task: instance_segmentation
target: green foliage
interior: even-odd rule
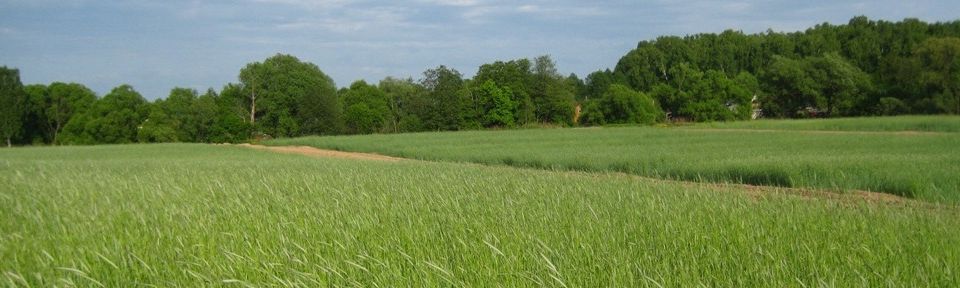
[[[240,85],[232,84],[227,84],[221,91],[220,95],[208,93],[201,98],[214,102],[216,107],[214,121],[210,129],[209,141],[215,143],[233,143],[242,142],[250,138],[253,131],[253,127],[249,121],[249,109],[246,102],[247,96]]]
[[[877,115],[889,116],[905,114],[909,111],[908,107],[904,102],[899,99],[892,97],[885,97],[879,99],[879,103],[876,105],[874,113]]]
[[[932,97],[932,101],[936,103],[940,110],[954,114],[960,114],[960,37],[945,37],[943,38],[930,38],[919,45],[914,52],[914,58],[923,71],[919,75],[919,82]]]
[[[461,74],[456,70],[442,65],[436,68],[428,70],[424,72],[424,78],[421,83],[427,92],[427,97],[424,114],[419,117],[425,130],[456,130],[460,129],[463,118],[462,112],[468,101],[462,97],[461,91],[465,85]]]
[[[58,144],[58,138],[59,134],[71,118],[75,114],[83,113],[92,107],[96,101],[96,94],[82,84],[54,82],[47,87],[47,98],[44,105],[45,109],[43,114],[50,134],[49,141],[54,144]]]
[[[891,22],[859,16],[842,25],[820,24],[801,32],[780,33],[770,30],[753,35],[733,30],[684,36],[662,36],[640,43],[619,60],[614,70],[598,70],[581,80],[574,74],[562,76],[550,55],[482,64],[473,79],[465,79],[454,69],[443,66],[425,71],[423,80],[386,78],[376,86],[365,84],[338,92],[332,80],[316,66],[289,55],[277,54],[261,62],[250,63],[240,71],[239,84],[227,84],[219,94],[211,90],[203,98],[190,89],[175,89],[167,99],[156,101],[154,108],[119,110],[107,119],[100,119],[110,112],[90,112],[99,102],[91,91],[79,84],[56,83],[23,87],[27,99],[3,107],[18,110],[4,114],[5,119],[20,119],[16,129],[8,127],[11,143],[94,144],[138,141],[235,142],[264,138],[316,135],[480,129],[487,127],[552,127],[573,125],[575,107],[582,107],[580,124],[651,122],[625,116],[638,102],[625,101],[635,97],[601,99],[613,85],[623,85],[650,97],[674,121],[721,121],[748,120],[758,107],[761,116],[798,118],[877,115],[960,113],[960,21],[927,23],[914,19]],[[131,133],[122,126],[147,119],[147,131]],[[68,134],[66,143],[60,134]]]
[[[598,101],[602,114],[598,114],[590,115],[587,123],[594,122],[601,122],[615,124],[637,123],[642,124],[652,124],[663,120],[664,115],[662,111],[652,98],[641,92],[634,91],[628,87],[619,84],[615,84],[610,86]],[[604,120],[595,119],[600,116]],[[595,108],[591,107],[587,111]]]
[[[824,107],[829,115],[847,116],[859,114],[854,110],[866,97],[872,93],[873,85],[868,75],[835,53],[830,53],[820,57],[807,58],[808,74],[818,89],[816,101],[818,107]]]
[[[713,70],[707,70],[701,78],[695,80],[691,85],[688,102],[682,105],[679,111],[681,115],[688,116],[697,121],[716,121],[745,120],[750,119],[751,107],[751,99],[756,91],[750,91],[746,84],[741,84],[733,79],[729,79],[724,73]],[[749,83],[752,76],[743,71],[739,80]]]
[[[138,129],[143,123],[149,113],[148,102],[136,91],[130,85],[121,85],[111,90],[111,92],[97,101],[92,108],[81,114],[71,118],[64,128],[62,144],[130,143],[138,141]]]
[[[584,103],[582,107],[582,115],[580,119],[581,124],[588,125],[602,125],[606,124],[606,120],[603,111],[603,107],[601,107],[600,100],[594,99],[596,100],[590,100]]]
[[[387,121],[391,116],[389,101],[386,94],[376,86],[367,84],[365,81],[360,80],[353,83],[340,97],[345,108],[344,115],[346,126],[346,132],[352,134],[366,134],[379,132],[383,132],[386,128]]]
[[[797,111],[814,104],[818,92],[817,85],[807,72],[804,61],[791,59],[778,56],[774,56],[772,64],[766,71],[763,77],[769,97],[762,100],[763,108],[766,114],[774,116],[785,117],[793,117]]]
[[[179,122],[164,111],[163,102],[159,102],[150,106],[150,112],[145,120],[138,128],[137,140],[142,143],[177,142],[181,141],[178,134],[182,131],[175,128],[181,125]]]
[[[594,72],[588,75],[585,80],[584,87],[581,93],[578,94],[578,101],[587,101],[598,98],[607,90],[610,85],[620,82],[615,77],[618,75],[607,69]]]
[[[331,78],[325,74],[314,63],[302,62],[294,56],[278,54],[260,62],[251,63],[241,70],[239,78],[243,88],[243,94],[248,96],[245,105],[255,110],[251,122],[260,133],[280,137],[310,134],[329,133],[335,130],[336,116],[337,106],[335,86]],[[304,104],[306,109],[299,108]]]
[[[7,146],[12,146],[12,139],[19,136],[22,131],[24,117],[28,107],[28,99],[26,94],[23,89],[18,70],[4,66],[0,68],[0,139],[5,140]]]
[[[483,110],[483,125],[486,127],[512,127],[516,124],[515,122],[518,104],[513,100],[515,97],[509,87],[499,88],[496,83],[491,80],[487,80],[478,87],[476,87],[473,93],[480,99],[481,106]]]
[[[531,86],[533,81],[532,66],[531,62],[527,59],[519,59],[505,62],[501,61],[497,61],[493,63],[481,65],[477,73],[473,79],[473,83],[484,83],[490,80],[499,87],[507,89],[511,92],[511,101],[517,104],[515,116],[515,123],[520,124],[532,123],[536,121],[536,108],[530,97]]]
[[[14,140],[13,143],[18,143],[40,145],[53,142],[52,140],[53,134],[49,125],[47,115],[50,99],[47,86],[42,84],[32,84],[23,86],[23,90],[26,95],[27,100],[21,129],[23,131],[18,140]]]
[[[570,86],[558,72],[555,64],[551,57],[547,55],[543,55],[535,58],[534,63],[531,69],[531,81],[528,87],[531,102],[534,106],[535,117],[538,122],[543,122],[564,124],[568,125],[572,124],[575,106],[574,94],[576,91],[576,87]]]
[[[423,87],[409,78],[405,79],[400,79],[388,77],[379,82],[378,88],[384,93],[389,105],[390,115],[385,124],[386,131],[391,132],[423,131],[424,129],[418,115],[424,115],[426,108],[426,93]]]
[[[875,21],[859,15],[844,25],[819,24],[803,32],[781,33],[770,31],[749,35],[730,30],[717,34],[699,34],[682,37],[663,36],[651,41],[644,41],[620,59],[614,72],[619,82],[639,91],[648,91],[660,100],[664,110],[683,116],[680,108],[699,110],[716,107],[710,100],[685,102],[687,97],[698,97],[686,88],[698,71],[719,71],[731,78],[746,73],[760,76],[759,85],[762,89],[753,91],[760,96],[765,115],[779,117],[816,116],[843,116],[873,114],[880,98],[897,98],[908,106],[911,113],[939,113],[960,111],[960,97],[954,88],[943,88],[953,85],[946,75],[960,75],[948,69],[938,69],[957,65],[932,63],[953,63],[951,56],[958,53],[937,51],[950,51],[950,40],[935,40],[960,37],[960,30],[954,29],[960,22],[926,23],[913,18],[897,22]],[[666,89],[664,85],[670,85],[674,89]],[[700,120],[717,120],[709,117]]]

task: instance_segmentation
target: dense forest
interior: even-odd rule
[[[559,73],[550,56],[496,62],[481,65],[474,77],[466,79],[457,70],[443,66],[426,70],[419,80],[388,77],[375,84],[359,80],[340,90],[318,66],[281,53],[240,69],[237,83],[226,84],[220,91],[173,88],[167,98],[148,102],[130,85],[120,85],[101,98],[81,83],[21,84],[18,69],[0,67],[0,136],[9,144],[86,144],[146,142],[237,142],[271,137],[503,128],[546,125],[557,126],[651,123],[666,121],[725,121],[767,117],[781,118],[913,114],[960,114],[960,21],[930,24],[913,18],[897,22],[875,21],[862,16],[851,19],[846,25],[821,24],[801,32],[745,34],[731,29],[718,34],[667,36],[641,42],[618,61],[616,68],[593,72],[584,78]]]

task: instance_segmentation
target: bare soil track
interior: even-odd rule
[[[708,187],[718,191],[739,191],[758,200],[777,195],[798,197],[806,199],[827,199],[850,204],[858,202],[875,203],[900,206],[934,208],[944,208],[950,205],[944,205],[915,200],[890,194],[867,191],[857,190],[843,192],[809,188],[793,188],[727,183],[710,183],[670,180],[640,176],[616,172],[604,173],[570,171],[565,173],[598,177],[610,176],[631,178],[659,182],[670,182],[692,187]],[[413,160],[370,153],[349,152],[323,149],[306,146],[268,146],[248,144],[238,144],[238,146],[281,153],[296,154],[313,157],[324,158],[336,158],[396,162]],[[486,165],[471,163],[463,163],[469,165]]]
[[[296,154],[314,157],[342,158],[347,159],[372,160],[394,162],[404,160],[404,158],[399,158],[369,153],[348,152],[322,149],[306,146],[268,146],[248,144],[238,144],[238,146],[289,154]]]

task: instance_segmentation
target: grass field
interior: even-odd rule
[[[960,116],[922,115],[912,116],[843,118],[819,119],[773,120],[762,120],[704,123],[693,125],[688,127],[703,128],[744,129],[805,130],[838,131],[885,131],[948,132],[953,133],[960,132]]]
[[[866,190],[893,194],[936,202],[960,203],[960,140],[960,133],[835,132],[781,130],[743,130],[699,128],[617,127],[605,128],[481,131],[328,137],[310,137],[273,140],[267,145],[305,145],[340,150],[370,152],[410,158],[568,170],[624,172],[643,176],[694,181],[729,182],[790,187],[807,187],[839,191]]]
[[[600,174],[423,161],[388,162],[312,158],[227,146],[170,144],[111,146],[0,149],[0,283],[11,286],[82,286],[86,287],[197,286],[255,287],[264,286],[364,286],[368,287],[445,286],[661,287],[687,286],[955,286],[960,280],[960,211],[951,206],[893,204],[802,197],[777,192],[779,188],[756,188],[745,194],[745,187],[656,181],[618,174]]]

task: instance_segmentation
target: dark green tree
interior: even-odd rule
[[[461,91],[465,85],[461,74],[457,70],[441,66],[425,71],[421,83],[427,92],[427,97],[426,110],[422,118],[424,128],[428,130],[458,130],[462,121],[462,111],[466,101],[462,96]]]
[[[391,117],[386,121],[385,126],[386,130],[392,132],[406,132],[421,131],[425,130],[422,121],[422,117],[426,114],[427,104],[426,92],[420,84],[416,83],[411,78],[403,79],[399,79],[389,77],[380,81],[378,87],[383,91],[389,102],[388,103],[391,113]]]
[[[919,82],[927,93],[932,96],[932,100],[941,111],[960,115],[960,38],[954,37],[944,37],[942,38],[932,38],[928,39],[918,46],[914,52],[914,59],[919,65],[922,72],[918,75]]]
[[[873,85],[869,76],[858,68],[847,61],[836,53],[829,53],[821,57],[810,57],[806,59],[807,72],[817,90],[815,102],[817,106],[823,108],[828,115],[849,116],[856,114],[855,109],[872,93]]]
[[[71,118],[64,128],[62,144],[99,144],[130,143],[138,141],[138,130],[146,119],[149,112],[148,102],[136,91],[130,85],[121,85],[111,90],[109,94],[98,100],[92,108],[81,114]]]
[[[205,95],[200,98],[213,98],[216,108],[216,116],[214,119],[213,124],[209,129],[209,141],[216,143],[235,143],[244,141],[250,138],[253,128],[249,121],[249,108],[247,100],[249,95],[244,92],[244,88],[238,84],[226,84],[219,95]]]
[[[529,89],[530,98],[535,108],[535,112],[538,122],[545,122],[565,124],[572,124],[574,113],[575,102],[574,97],[576,87],[570,86],[558,72],[555,64],[551,57],[547,55],[535,57],[532,72],[531,83],[528,85]]]
[[[96,96],[94,92],[81,84],[54,82],[47,87],[47,101],[45,101],[44,117],[47,123],[47,129],[51,143],[58,144],[59,135],[65,126],[74,115],[85,112],[93,106],[96,102]]]
[[[635,91],[624,85],[614,84],[609,87],[607,91],[599,100],[599,104],[603,117],[601,122],[619,124],[631,123],[648,124],[653,124],[664,119],[664,114],[656,102],[650,97],[644,93]],[[591,117],[596,117],[591,115],[589,121],[596,121]]]
[[[4,66],[0,68],[0,138],[5,139],[8,147],[12,146],[12,140],[20,135],[22,128],[24,115],[27,111],[28,95],[24,92],[18,69],[8,68]]]
[[[516,123],[521,124],[531,123],[536,121],[535,108],[530,96],[530,86],[533,81],[532,66],[531,62],[527,59],[520,59],[505,62],[501,61],[482,65],[473,79],[474,83],[480,84],[484,83],[488,80],[492,81],[499,87],[506,89],[510,89],[512,93],[511,100],[517,104]]]
[[[23,89],[26,94],[27,100],[27,105],[22,126],[23,132],[19,138],[15,143],[20,143],[38,145],[52,143],[52,134],[51,129],[48,124],[48,118],[46,113],[49,106],[50,98],[47,85],[41,84],[33,84],[29,85],[25,85]]]
[[[278,54],[262,62],[251,63],[241,70],[239,77],[244,90],[244,94],[248,96],[246,102],[249,108],[250,123],[261,133],[282,137],[329,132],[336,128],[323,126],[337,121],[330,119],[338,116],[334,114],[326,114],[340,109],[322,106],[336,105],[336,90],[333,81],[314,64],[302,61],[291,55]],[[314,107],[318,103],[322,103],[320,107]],[[311,109],[300,109],[305,106]]]
[[[762,99],[762,107],[767,115],[783,117],[795,117],[800,110],[808,106],[815,105],[819,90],[818,84],[810,76],[807,72],[805,61],[776,56],[761,79],[768,96]]]
[[[513,92],[507,87],[501,88],[491,80],[487,80],[477,87],[474,88],[473,94],[478,97],[482,108],[482,124],[486,127],[514,127],[516,117],[514,116],[517,112],[517,104],[514,100]]]
[[[343,114],[347,133],[356,134],[366,134],[380,132],[384,132],[386,123],[391,117],[390,112],[389,101],[385,93],[376,86],[367,84],[364,80],[360,80],[353,83],[341,96],[342,105],[345,109]]]

